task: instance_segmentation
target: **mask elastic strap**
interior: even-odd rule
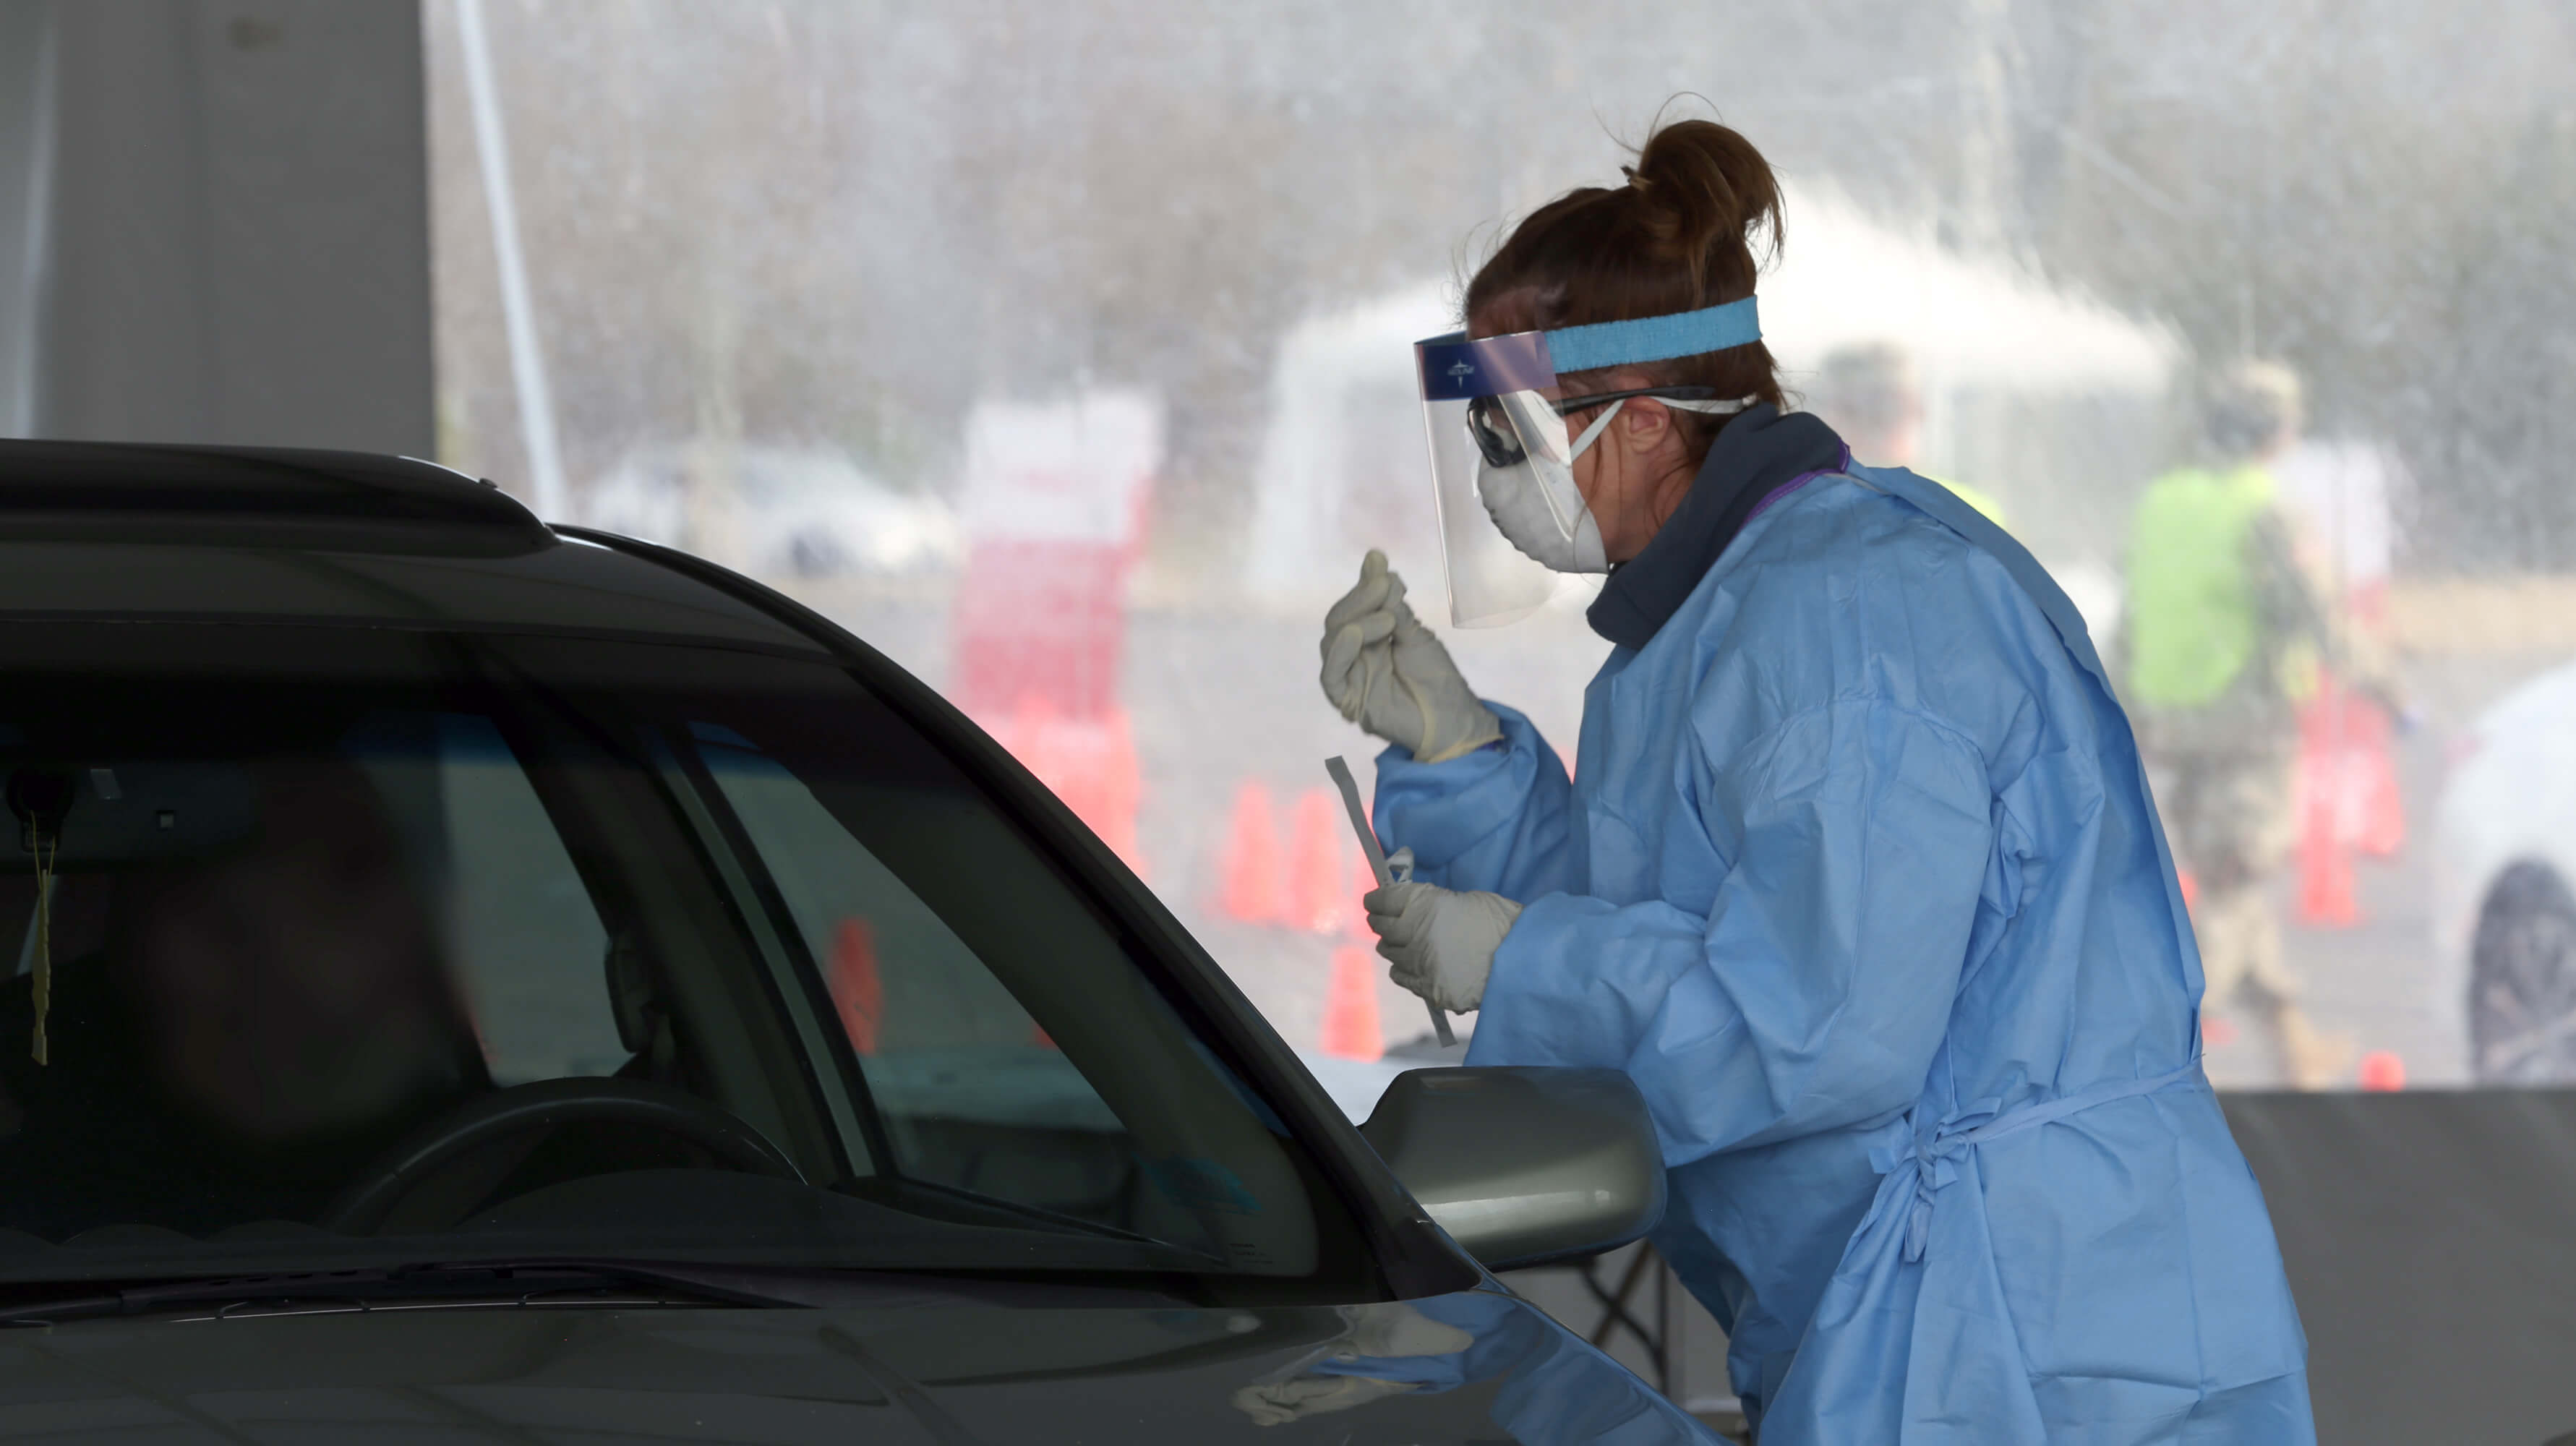
[[[1625,398],[1610,404],[1602,413],[1581,432],[1572,444],[1568,456],[1568,462],[1580,457],[1624,406]]]
[[[1758,398],[1750,396],[1729,401],[1708,401],[1654,397],[1668,407],[1707,415],[1729,415],[1741,412],[1758,402]],[[1610,403],[1603,413],[1585,428],[1572,443],[1568,458],[1569,462],[1583,454],[1623,406],[1626,398]]]
[[[1760,398],[1749,396],[1728,401],[1709,401],[1682,399],[1656,398],[1668,407],[1708,415],[1731,415],[1744,411],[1757,403]]]

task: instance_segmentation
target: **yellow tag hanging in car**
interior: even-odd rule
[[[31,832],[36,867],[34,953],[32,972],[33,1058],[40,1067],[49,1063],[46,1025],[50,1002],[50,921],[55,865],[59,851],[59,841],[46,839],[41,832]]]

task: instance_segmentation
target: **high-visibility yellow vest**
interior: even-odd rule
[[[2256,524],[2275,504],[2275,481],[2262,467],[2247,465],[2221,472],[2185,468],[2151,483],[2134,514],[2128,565],[2128,686],[2131,702],[2152,707],[2191,707],[2212,702],[2233,685],[2266,645],[2257,583],[2248,571],[2249,542]],[[2281,691],[2294,699],[2313,690],[2314,650],[2299,645],[2282,653]]]

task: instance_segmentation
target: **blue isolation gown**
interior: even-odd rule
[[[1641,1086],[1662,1138],[1673,1203],[1653,1240],[1730,1333],[1732,1375],[1768,1446],[1872,1442],[2311,1442],[2302,1333],[2264,1203],[2197,1062],[2199,960],[2127,726],[2073,606],[2020,547],[1953,495],[1907,472],[1854,468],[1811,480],[1754,517],[1643,646],[1616,648],[1588,689],[1575,780],[1523,716],[1503,708],[1504,744],[1435,766],[1392,748],[1379,761],[1376,820],[1427,882],[1506,895],[1526,905],[1495,957],[1468,1063],[1617,1066]]]

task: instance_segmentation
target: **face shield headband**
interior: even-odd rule
[[[1574,482],[1572,464],[1630,398],[1651,397],[1677,409],[1714,414],[1738,412],[1752,399],[1717,399],[1708,388],[1670,386],[1564,397],[1558,376],[1724,350],[1761,339],[1755,300],[1751,297],[1694,312],[1476,339],[1455,332],[1415,344],[1453,624],[1495,626],[1529,614],[1554,594],[1561,573],[1607,571],[1599,531]],[[1577,437],[1568,438],[1565,414],[1606,406]]]

